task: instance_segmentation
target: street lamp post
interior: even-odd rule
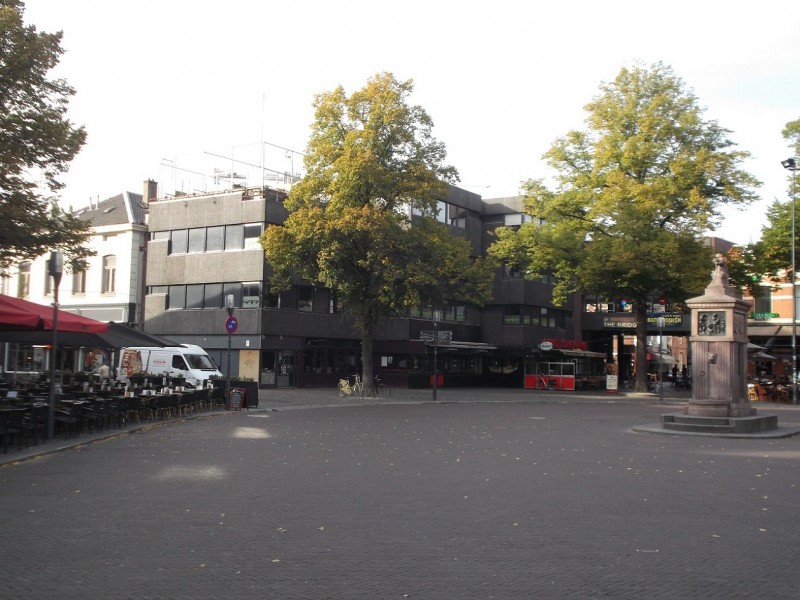
[[[665,322],[665,318],[662,316],[657,317],[657,322],[659,329],[659,349],[658,347],[659,355],[658,359],[659,381],[659,403],[663,403],[664,396],[663,383],[663,329]]]
[[[227,360],[226,377],[225,400],[226,404],[229,400],[230,388],[230,382],[231,374],[230,376],[231,364],[231,328],[228,326]],[[235,304],[234,298],[234,294],[228,294],[226,298],[226,307],[229,317],[233,317]]]
[[[438,310],[434,310],[432,314],[432,320],[434,331],[434,351],[433,372],[432,395],[432,400],[437,402],[438,374],[438,322],[440,318],[440,314]]]
[[[796,172],[798,168],[796,159],[792,157],[781,162],[782,166],[792,172],[792,187],[791,200],[792,204],[791,217],[791,277],[792,299],[792,403],[796,406],[798,402],[797,393],[797,353],[796,344],[797,310],[796,282],[795,267],[796,248],[795,215],[796,193],[795,182],[796,184]]]
[[[50,380],[47,429],[47,439],[51,440],[54,436],[55,410],[55,367],[57,351],[58,331],[58,293],[63,271],[63,256],[61,252],[55,251],[51,253],[48,263],[48,275],[53,277],[53,291],[54,295],[53,310],[53,322],[52,343],[50,353]]]

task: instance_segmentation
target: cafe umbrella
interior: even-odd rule
[[[54,312],[53,308],[10,296],[0,294],[0,331],[52,331],[54,320]],[[108,331],[109,327],[106,323],[58,309],[57,319],[59,332],[85,333],[103,333]]]

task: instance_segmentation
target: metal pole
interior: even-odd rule
[[[231,351],[231,335],[229,332],[227,343],[227,358],[226,377],[225,400],[226,404],[228,402],[230,390],[230,373]]]
[[[51,441],[54,437],[55,409],[55,371],[58,325],[58,292],[63,270],[63,255],[59,252],[52,252],[48,264],[49,275],[53,277],[53,289],[54,293],[53,312],[53,321],[52,344],[50,354],[50,380],[48,409],[47,432],[47,439]]]
[[[659,403],[663,403],[664,396],[663,385],[663,335],[664,317],[659,317],[657,318],[659,329],[659,359],[658,363],[659,367]]]
[[[229,329],[228,332],[227,359],[226,376],[225,401],[226,405],[229,401],[230,386],[231,368],[230,364],[231,360],[231,333]],[[226,306],[229,317],[233,317],[235,303],[233,294],[228,294],[226,298]]]
[[[796,190],[795,186],[796,182],[797,160],[793,157],[781,162],[782,166],[792,172],[792,185],[791,200],[792,204],[791,217],[791,276],[792,302],[792,383],[791,387],[792,391],[792,404],[796,406],[798,402],[797,389],[797,349],[796,344],[797,322],[797,302],[795,269],[796,265],[796,221],[795,216]]]
[[[791,249],[792,274],[791,278],[792,290],[792,400],[793,405],[797,405],[798,401],[797,392],[797,349],[796,345],[797,329],[797,309],[796,276],[795,270],[796,262],[796,226],[795,211],[796,197],[795,190],[796,172],[797,168],[796,163],[793,158],[792,163],[792,185],[791,238],[792,236]]]
[[[434,360],[433,369],[434,377],[433,375],[432,394],[432,400],[437,401],[438,373],[437,354],[438,346],[437,315],[434,311],[433,328],[434,326]]]

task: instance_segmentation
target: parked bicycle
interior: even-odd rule
[[[377,396],[383,398],[388,398],[391,394],[391,388],[387,384],[383,383],[379,376],[375,375],[374,380],[374,389]]]
[[[340,397],[347,396],[351,396],[364,397],[364,387],[360,375],[357,374],[352,377],[354,381],[351,385],[349,378],[343,378],[339,380],[338,387]]]
[[[557,389],[556,385],[558,380],[554,379],[546,378],[543,376],[539,376],[535,382],[535,389],[554,391]]]

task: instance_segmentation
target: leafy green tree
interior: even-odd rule
[[[800,119],[798,119],[787,123],[782,132],[783,138],[790,142],[794,157],[800,157]]]
[[[646,389],[646,325],[648,300],[662,298],[676,304],[702,291],[709,281],[713,266],[709,250],[702,243],[702,234],[718,222],[722,204],[745,204],[756,198],[749,189],[760,184],[738,166],[748,153],[734,150],[727,131],[713,121],[704,120],[696,98],[670,68],[659,63],[649,67],[623,68],[613,82],[601,84],[601,92],[587,106],[587,128],[558,138],[544,157],[557,173],[552,191],[541,179],[525,182],[526,211],[536,219],[515,231],[498,230],[498,239],[489,250],[493,256],[515,266],[523,267],[532,279],[552,271],[557,277],[553,300],[563,303],[568,293],[583,292],[611,299],[624,297],[631,304],[637,321],[637,389]]]
[[[0,212],[3,216],[3,226],[0,230],[0,268],[5,268],[17,261],[35,258],[52,250],[62,250],[74,268],[81,268],[84,258],[94,253],[87,247],[91,224],[82,222],[59,208],[56,194],[64,186],[56,178],[65,171],[84,143],[86,135],[83,127],[75,127],[66,117],[68,99],[75,91],[62,79],[48,79],[48,72],[57,65],[62,51],[60,44],[63,33],[48,34],[23,24],[24,4],[18,0],[0,0],[0,134]]]
[[[797,231],[797,219],[800,215],[800,209],[797,205],[797,195],[800,190],[796,189],[796,174],[787,170],[787,201],[774,200],[767,212],[768,223],[762,228],[760,241],[748,246],[743,262],[753,284],[752,293],[758,293],[758,287],[769,282],[774,284],[791,281],[792,215],[792,202],[795,201],[795,235]],[[800,156],[800,119],[787,123],[782,132],[783,137],[787,140],[794,157]]]
[[[318,282],[336,290],[345,312],[352,318],[362,338],[363,379],[368,393],[372,393],[373,336],[386,319],[403,315],[410,305],[440,304],[447,299],[481,303],[490,296],[493,269],[491,261],[472,258],[470,244],[433,218],[438,202],[447,195],[447,183],[458,179],[454,168],[444,165],[445,147],[432,136],[432,120],[421,107],[408,104],[407,100],[414,87],[411,81],[399,82],[388,72],[371,77],[366,86],[348,97],[341,87],[315,97],[315,118],[305,160],[307,175],[291,189],[285,204],[290,213],[281,227],[269,227],[261,240],[268,260],[274,271],[272,283],[282,289],[299,280]]]

